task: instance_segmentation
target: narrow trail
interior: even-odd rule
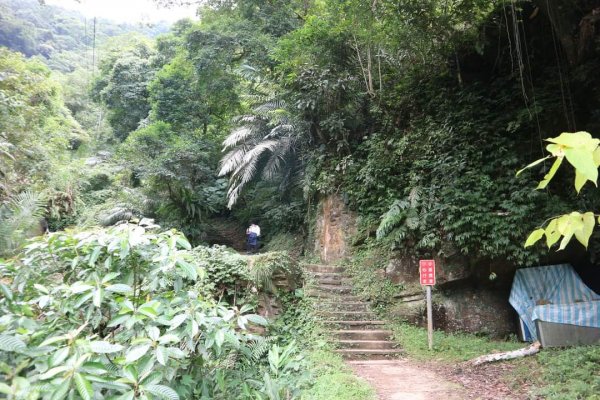
[[[451,382],[434,372],[425,368],[413,365],[408,360],[402,359],[394,360],[351,360],[347,362],[356,375],[368,381],[375,389],[379,400],[460,400],[470,398],[462,386]]]
[[[306,270],[313,279],[315,285],[308,291],[309,295],[317,299],[315,312],[323,319],[323,323],[337,348],[336,352],[342,355],[357,376],[362,377],[374,387],[380,400],[458,400],[470,398],[462,386],[451,382],[438,373],[426,367],[416,365],[401,357],[403,352],[391,338],[391,332],[385,328],[386,322],[378,319],[370,309],[369,303],[352,294],[352,285],[350,277],[346,275],[343,267],[317,264],[305,265]]]

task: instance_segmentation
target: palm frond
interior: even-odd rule
[[[45,213],[46,198],[43,194],[30,191],[25,191],[12,197],[5,203],[0,206],[0,254],[8,254],[12,252],[23,243],[25,239],[33,233],[35,227],[38,226]]]

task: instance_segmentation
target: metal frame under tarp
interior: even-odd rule
[[[523,329],[525,341],[534,341],[538,339],[534,320],[595,328],[600,328],[600,296],[586,286],[570,264],[560,264],[548,266],[520,269],[516,271],[509,299],[510,304],[516,309],[522,324],[528,329]]]

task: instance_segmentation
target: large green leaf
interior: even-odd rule
[[[144,390],[163,399],[172,400],[179,400],[179,395],[171,388],[167,386],[163,385],[144,385]]]
[[[20,339],[14,336],[4,335],[0,335],[0,350],[10,352],[20,352],[26,349],[26,344]]]
[[[264,326],[268,325],[268,320],[263,317],[259,315],[255,314],[249,314],[245,316],[248,320],[249,321],[255,324],[259,325]]]
[[[92,400],[93,396],[93,391],[91,383],[80,373],[75,373],[74,378],[75,385],[78,392],[83,400]]]
[[[126,355],[126,362],[129,363],[136,361],[142,357],[147,353],[150,348],[150,345],[143,345],[139,346],[135,346],[128,350],[127,354]]]
[[[178,259],[176,263],[178,267],[182,270],[185,276],[186,277],[192,280],[197,280],[198,275],[195,266],[182,259]]]
[[[108,353],[112,353],[122,351],[124,347],[122,345],[118,344],[111,344],[110,342],[104,341],[93,341],[89,343],[91,350],[95,353],[102,353],[100,354]]]
[[[156,349],[156,358],[159,363],[164,366],[166,366],[168,362],[169,356],[169,354],[168,349],[163,346],[158,345]]]
[[[114,284],[107,287],[106,286],[106,291],[118,293],[129,293],[133,292],[133,288],[131,288],[131,286],[124,284]]]

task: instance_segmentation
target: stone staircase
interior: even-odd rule
[[[394,357],[401,354],[401,350],[395,348],[395,343],[390,340],[391,331],[385,329],[385,321],[378,320],[374,314],[370,311],[368,302],[362,301],[359,297],[352,294],[352,288],[350,278],[345,274],[342,267],[314,264],[305,265],[305,271],[313,277],[315,284],[307,291],[307,295],[315,298],[315,306],[317,314],[322,317],[326,329],[336,344],[336,352],[341,353],[344,358],[351,359],[385,359]]]

